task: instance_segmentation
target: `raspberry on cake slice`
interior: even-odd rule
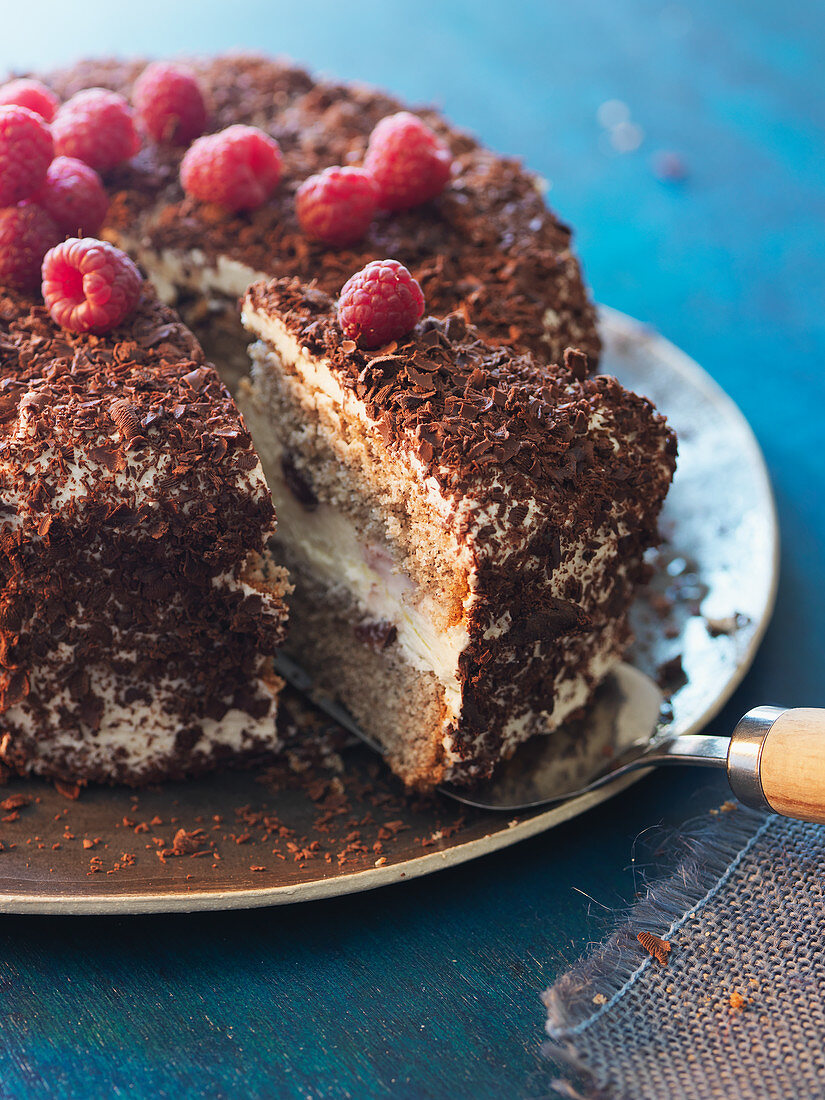
[[[348,282],[337,305],[321,288],[285,278],[251,286],[243,305],[243,321],[254,337],[251,382],[242,383],[239,399],[272,487],[279,519],[275,545],[294,582],[288,651],[310,671],[320,689],[344,702],[366,732],[384,744],[391,765],[408,785],[426,788],[445,780],[464,782],[490,773],[497,762],[532,734],[550,732],[586,700],[629,642],[628,608],[642,572],[642,554],[657,541],[657,518],[675,468],[676,438],[648,401],[623,389],[613,378],[588,376],[585,355],[572,349],[552,368],[485,341],[459,314],[422,320],[414,282],[399,264],[372,264]]]
[[[285,629],[285,574],[268,558],[267,543],[275,527],[272,503],[248,430],[228,392],[191,333],[126,266],[132,262],[101,241],[67,241],[46,255],[44,288],[54,316],[82,331],[63,329],[36,299],[6,288],[0,292],[0,694],[0,762],[17,771],[77,782],[106,781],[139,784],[260,757],[276,748],[275,710],[280,683],[270,663]]]

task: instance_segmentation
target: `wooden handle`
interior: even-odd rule
[[[825,709],[799,708],[785,711],[773,722],[763,743],[759,771],[763,792],[771,808],[777,813],[800,820],[825,823]]]

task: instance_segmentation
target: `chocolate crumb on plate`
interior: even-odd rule
[[[667,941],[654,934],[647,931],[642,931],[637,934],[637,939],[644,949],[663,966],[667,964],[671,949],[671,944]]]

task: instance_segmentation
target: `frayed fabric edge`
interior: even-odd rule
[[[776,818],[738,805],[724,820],[703,818],[686,824],[683,831],[670,846],[670,862],[680,861],[676,871],[649,884],[645,897],[633,905],[609,939],[555,982],[541,997],[548,1014],[546,1029],[551,1041],[545,1044],[544,1054],[568,1066],[580,1082],[591,1076],[575,1051],[575,1038],[610,1011],[656,961],[644,954],[636,938],[639,931],[649,931],[667,940],[716,895]],[[580,1098],[569,1082],[556,1081],[553,1086],[563,1095]],[[592,1081],[587,1096],[596,1100],[601,1094]],[[594,1010],[594,994],[599,993],[606,999]]]

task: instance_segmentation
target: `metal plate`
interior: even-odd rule
[[[440,796],[412,799],[369,751],[326,725],[292,693],[281,708],[291,747],[281,765],[258,772],[232,773],[135,792],[121,788],[88,789],[75,801],[42,782],[17,780],[4,789],[0,837],[0,911],[72,914],[160,912],[239,908],[296,902],[374,888],[452,866],[519,841],[572,818],[629,786],[639,775],[630,775],[589,795],[513,818],[469,810]],[[635,321],[605,308],[601,316],[605,348],[603,370],[652,399],[679,433],[679,469],[663,515],[664,547],[652,557],[654,578],[633,609],[637,639],[630,660],[651,675],[669,671],[673,682],[671,726],[678,733],[700,730],[723,705],[750,665],[773,605],[778,565],[778,531],[769,481],[757,443],[737,407],[691,359]],[[584,736],[573,733],[565,744],[573,769],[582,751],[597,752],[610,722],[612,684],[605,684]]]

